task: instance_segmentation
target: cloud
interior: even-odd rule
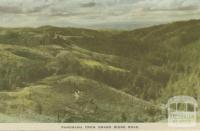
[[[122,27],[127,25],[131,25],[132,22],[134,26],[142,25],[157,24],[163,22],[167,22],[175,20],[189,19],[194,18],[200,18],[199,14],[200,12],[200,0],[36,0],[0,0],[0,18],[1,16],[0,26],[20,26],[24,25],[29,26],[35,26],[48,25],[50,24],[58,26],[77,26],[88,27],[98,25],[98,27],[102,27],[105,25],[115,27],[119,26]]]
[[[12,0],[6,0],[8,1],[3,0],[1,1],[0,2],[0,13],[3,14],[3,13],[6,14],[22,14],[26,15],[26,14],[28,15],[34,13],[38,13],[38,14],[42,12],[45,8],[46,9],[52,5],[52,3],[39,3],[32,1],[34,0],[29,0],[23,1],[25,0],[18,0],[20,1],[13,0],[12,4],[11,1]],[[46,0],[47,2],[49,0]],[[40,1],[45,1],[43,0]]]
[[[95,7],[96,6],[96,2],[87,2],[89,3],[85,3],[81,4],[81,7]]]
[[[143,0],[137,4],[137,6],[147,11],[180,11],[195,10],[199,10],[200,8],[200,1],[198,0],[150,0],[152,1],[147,0]]]
[[[22,12],[22,11],[19,7],[15,6],[0,6],[0,13],[17,13],[17,14]]]

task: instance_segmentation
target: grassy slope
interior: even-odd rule
[[[117,64],[123,67],[128,68],[135,77],[133,77],[133,82],[126,92],[135,95],[140,94],[139,98],[140,97],[146,99],[151,99],[155,100],[162,99],[164,103],[170,96],[184,94],[191,95],[197,98],[199,93],[194,93],[195,91],[198,92],[198,82],[181,80],[181,77],[186,77],[188,80],[191,76],[196,78],[194,79],[199,79],[199,50],[200,40],[199,36],[200,22],[199,20],[190,20],[192,21],[181,22],[177,22],[169,24],[156,26],[147,28],[130,31],[122,32],[110,38],[108,44],[104,41],[99,44],[92,46],[92,42],[78,43],[77,44],[82,47],[95,51],[128,58],[129,63],[128,63],[122,59],[118,60],[123,62]],[[193,86],[192,91],[193,92],[189,92],[190,87],[184,87],[184,91],[176,83],[179,81],[186,84],[179,85],[181,86],[190,84],[189,85]],[[170,87],[174,87],[176,89],[166,89]],[[157,92],[153,91],[157,89]],[[163,96],[164,98],[159,98]]]
[[[0,72],[0,87],[2,91],[0,95],[3,106],[1,106],[1,112],[15,117],[16,114],[25,114],[21,117],[25,119],[29,118],[33,121],[47,121],[52,122],[56,121],[75,122],[85,122],[94,121],[101,122],[138,121],[153,121],[160,120],[161,112],[157,112],[158,108],[151,103],[166,103],[167,99],[174,95],[191,95],[198,99],[199,85],[199,49],[200,41],[199,37],[200,21],[179,22],[136,30],[133,31],[117,32],[96,31],[92,30],[68,28],[44,27],[35,29],[27,28],[10,29],[0,28]]]
[[[82,49],[76,46],[69,45],[65,47],[51,45],[31,47],[22,45],[17,45],[1,44],[1,53],[2,59],[1,64],[2,68],[1,69],[3,73],[2,77],[9,81],[2,81],[2,92],[0,93],[2,109],[0,109],[1,113],[6,114],[4,122],[11,122],[19,117],[21,122],[25,121],[30,122],[87,122],[93,121],[102,122],[143,121],[153,121],[157,120],[159,116],[155,115],[157,110],[161,110],[157,107],[154,107],[153,104],[143,101],[105,84],[100,81],[92,80],[93,73],[88,73],[98,70],[106,75],[106,72],[120,74],[124,74],[129,73],[129,71],[109,64],[116,56],[101,54]],[[80,98],[76,100],[75,95],[76,91],[80,91]],[[143,114],[142,119],[139,114]]]
[[[73,122],[73,121],[80,122],[88,122],[92,121],[103,122],[111,122],[109,121],[117,122],[124,121],[121,115],[125,114],[126,118],[123,118],[129,121],[137,121],[135,120],[137,117],[138,121],[144,121],[144,119],[147,121],[153,121],[157,119],[153,117],[157,112],[151,112],[152,108],[155,109],[150,103],[143,101],[117,90],[98,82],[92,80],[77,76],[57,76],[48,78],[40,82],[40,85],[28,87],[20,93],[20,97],[23,93],[27,93],[25,98],[37,104],[34,106],[30,106],[26,109],[30,109],[30,107],[35,108],[31,110],[36,110],[37,113],[53,117],[56,121]],[[140,114],[144,112],[147,116],[152,115],[151,120],[149,117],[143,118],[137,114]],[[76,99],[75,94],[76,91],[79,91],[79,98]],[[38,105],[41,105],[42,109],[38,108]],[[26,115],[26,110],[25,111]]]

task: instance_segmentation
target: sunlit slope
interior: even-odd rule
[[[2,105],[0,110],[3,115],[8,118],[15,118],[19,116],[24,120],[43,122],[53,122],[57,121],[68,122],[128,122],[159,121],[165,116],[161,110],[160,105],[165,104],[168,98],[175,95],[190,95],[197,99],[199,96],[199,80],[200,36],[200,21],[196,20],[180,22],[129,31],[101,31],[73,28],[60,28],[48,26],[37,28],[0,28],[0,87],[1,91],[0,96]]]
[[[92,50],[98,52],[119,56],[124,59],[118,59],[119,64],[118,65],[131,71],[132,76],[132,80],[127,85],[124,90],[128,93],[139,97],[148,100],[158,101],[162,99],[162,102],[165,103],[169,97],[176,95],[189,95],[198,98],[199,86],[199,61],[200,55],[199,51],[200,41],[200,20],[189,20],[191,21],[176,22],[168,24],[155,26],[131,31],[119,32],[109,38],[109,42],[104,40],[100,41],[100,36],[96,38],[99,43],[93,47],[92,40],[88,42],[77,42],[77,46],[78,45],[84,48]],[[128,60],[130,62],[125,62]]]
[[[1,60],[1,91],[0,96],[2,105],[0,111],[4,117],[5,120],[1,120],[1,122],[12,122],[19,118],[19,122],[98,122],[119,122],[130,121],[134,122],[141,121],[157,121],[162,117],[160,107],[132,96],[120,90],[123,80],[130,75],[130,71],[126,69],[116,65],[115,60],[120,58],[117,56],[98,53],[81,48],[75,45],[63,43],[65,46],[55,44],[43,45],[32,45],[32,46],[24,44],[20,45],[14,44],[4,44],[0,44],[1,50],[0,54]]]
[[[40,122],[46,122],[44,121],[55,122],[116,122],[133,121],[131,122],[144,121],[155,121],[162,117],[161,115],[160,109],[147,102],[140,100],[136,98],[99,82],[88,79],[78,76],[55,76],[53,77],[47,78],[41,81],[39,85],[30,86],[23,89],[19,91],[13,92],[4,92],[0,93],[2,106],[1,111],[3,113],[12,116],[26,118]]]

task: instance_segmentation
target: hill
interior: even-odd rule
[[[26,122],[30,121],[41,122],[150,122],[163,120],[165,116],[161,106],[167,103],[168,98],[175,95],[187,95],[192,96],[198,99],[199,89],[199,81],[200,73],[199,69],[200,31],[200,20],[190,20],[192,21],[178,22],[129,31],[106,31],[72,28],[62,28],[47,26],[36,28],[0,28],[0,97],[1,104],[0,113],[6,117],[15,119],[19,117]]]

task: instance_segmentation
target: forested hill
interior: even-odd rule
[[[10,116],[19,117],[33,121],[52,122],[143,122],[158,121],[165,118],[159,106],[166,103],[168,98],[175,95],[189,95],[198,98],[200,81],[199,59],[200,59],[200,20],[190,20],[192,21],[178,22],[129,31],[105,31],[84,29],[72,28],[62,28],[47,26],[36,28],[0,28],[0,101],[0,113]]]

